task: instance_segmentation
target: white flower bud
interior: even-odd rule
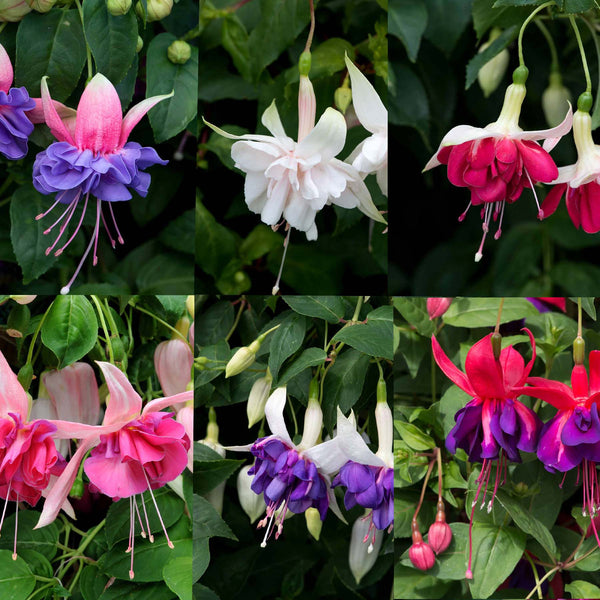
[[[245,346],[238,349],[226,365],[225,376],[227,378],[240,374],[242,372],[252,365],[255,360],[256,353],[260,347],[260,343],[255,340],[250,346]]]
[[[477,76],[479,84],[486,98],[492,94],[497,89],[503,78],[507,69],[510,57],[508,50],[505,48],[489,61],[482,66],[479,71]],[[480,47],[479,52],[480,53],[487,49],[500,34],[502,32],[495,27],[490,34],[489,40]]]
[[[321,407],[318,400],[314,398],[309,398],[308,404],[305,413],[303,435],[301,442],[298,447],[299,450],[306,450],[314,446],[321,435],[323,419],[323,415]]]
[[[262,494],[256,494],[251,488],[252,476],[248,475],[251,465],[246,465],[240,470],[237,477],[237,488],[239,501],[242,508],[249,518],[252,524],[265,512],[266,505]]]
[[[265,414],[265,406],[270,394],[272,379],[269,369],[268,368],[265,376],[256,380],[253,385],[249,395],[247,405],[248,429],[261,420]]]
[[[323,522],[322,521],[318,509],[313,507],[309,507],[305,512],[305,518],[308,531],[312,535],[314,539],[318,541],[320,536],[321,531]]]
[[[551,72],[549,79],[549,85],[543,93],[542,98],[542,107],[546,120],[550,127],[556,127],[562,122],[566,115],[569,108],[569,103],[573,101],[570,91],[562,83],[562,79],[560,73],[556,72]]]
[[[349,567],[358,585],[361,580],[370,570],[376,562],[383,539],[384,532],[373,528],[369,534],[370,519],[366,519],[359,517],[353,524],[349,549]],[[367,535],[368,539],[363,541]]]
[[[375,413],[379,442],[378,450],[376,454],[383,460],[384,460],[389,467],[393,467],[393,417],[392,412],[385,399],[379,399],[376,406]]]

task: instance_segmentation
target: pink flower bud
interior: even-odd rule
[[[163,391],[166,396],[171,396],[186,391],[188,384],[192,377],[191,373],[193,358],[192,352],[190,346],[179,338],[159,343],[154,354],[154,363],[156,372]]]
[[[298,105],[299,119],[298,142],[308,135],[315,125],[316,105],[316,98],[312,84],[307,75],[300,75]]]
[[[445,521],[440,521],[436,520],[430,527],[428,533],[428,543],[436,554],[439,554],[446,550],[450,544],[452,539],[452,532],[450,527]]]
[[[409,550],[409,557],[413,565],[417,568],[424,571],[428,570],[433,567],[435,560],[435,556],[431,547],[426,542],[420,541],[422,542],[413,543]]]
[[[427,298],[427,310],[430,320],[441,316],[445,313],[452,302],[453,298]]]

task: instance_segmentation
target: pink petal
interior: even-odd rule
[[[496,156],[497,160],[503,163],[508,164],[512,163],[516,160],[518,155],[516,145],[514,141],[510,137],[505,137],[497,142],[495,148]]]
[[[29,412],[29,405],[26,393],[21,385],[18,381],[16,374],[12,371],[3,354],[0,351],[0,417],[8,417],[9,413],[17,413],[24,420],[26,420]]]
[[[154,354],[154,363],[156,372],[163,391],[166,396],[171,396],[185,391],[191,380],[191,372],[193,361],[193,357],[190,345],[181,339],[173,339],[160,343],[157,347]]]
[[[77,147],[81,149],[89,149],[95,152],[112,153],[119,147],[122,121],[122,107],[116,90],[110,81],[99,72],[92,79],[86,87],[80,99],[77,110],[77,115],[75,139]]]
[[[126,423],[140,415],[142,404],[142,400],[130,383],[124,373],[115,366],[106,362],[96,361],[103,373],[109,390],[110,397],[107,403],[103,424],[108,425],[119,423]]]
[[[588,233],[597,233],[600,229],[600,186],[595,182],[591,182],[580,187],[580,200],[578,205],[582,228]]]
[[[600,392],[600,351],[595,350],[590,352],[589,357],[590,389],[590,393],[593,394]]]
[[[469,157],[469,161],[473,169],[481,169],[486,168],[494,161],[495,155],[495,142],[494,138],[490,137],[474,141],[471,145]]]
[[[443,351],[436,338],[432,335],[432,349],[435,361],[447,377],[457,386],[471,396],[475,396],[476,395],[467,376],[454,365]]]
[[[547,152],[536,143],[531,141],[524,141],[518,143],[519,150],[522,157],[525,169],[534,183],[538,181],[546,182],[550,182],[558,177],[558,169],[553,160]]]
[[[90,481],[102,493],[112,498],[123,498],[142,493],[149,488],[141,464],[135,461],[122,462],[120,455],[111,458],[101,455],[88,457],[84,464],[84,470]]]
[[[146,405],[142,411],[142,416],[152,412],[160,411],[164,408],[193,400],[193,391],[189,391],[183,392],[169,397],[156,399],[146,404]]]
[[[475,169],[473,168],[465,170],[463,179],[465,184],[471,187],[481,187],[485,186],[488,180],[488,167],[481,169]]]
[[[571,388],[563,383],[546,379],[541,377],[530,377],[526,380],[530,387],[514,388],[514,392],[521,394],[539,398],[561,410],[571,409],[576,403]]]
[[[0,90],[8,93],[13,81],[13,69],[11,61],[9,56],[4,47],[0,43]]]
[[[144,100],[132,107],[127,113],[123,119],[121,129],[119,141],[119,148],[123,147],[127,141],[130,133],[135,126],[151,108],[160,102],[173,96],[174,92],[173,90],[170,94],[154,96]]]
[[[475,190],[478,197],[484,202],[490,202],[501,201],[505,199],[507,194],[507,188],[506,183],[499,177],[490,181],[487,186]]]
[[[66,141],[72,145],[75,145],[74,138],[70,129],[66,125],[60,117],[55,104],[50,95],[47,83],[47,76],[43,76],[41,82],[41,97],[44,113],[46,123],[55,137],[59,141]]]
[[[502,366],[503,376],[505,387],[507,392],[512,388],[518,385],[522,385],[527,376],[524,373],[524,361],[519,352],[515,350],[512,346],[508,346],[501,351],[500,362]]]
[[[554,186],[546,196],[544,200],[541,205],[541,210],[543,214],[543,219],[553,214],[556,210],[564,193],[567,188],[567,184],[560,184]]]
[[[455,186],[462,187],[466,186],[464,179],[464,174],[469,164],[468,161],[468,155],[470,148],[470,143],[466,143],[453,147],[448,159],[447,172],[449,181]]]
[[[194,423],[193,406],[185,406],[179,410],[176,417],[177,422],[183,424],[185,432],[190,440],[193,440],[193,427]],[[193,446],[191,443],[188,453],[188,459],[187,466],[190,471],[193,471]]]
[[[465,361],[465,371],[477,395],[482,398],[505,398],[505,388],[502,373],[501,364],[494,356],[491,339],[492,334],[489,334],[478,342],[474,344],[467,354]]]
[[[525,131],[518,133],[511,134],[511,137],[516,140],[539,140],[544,139],[543,147],[548,153],[552,150],[558,142],[560,138],[570,131],[572,124],[573,117],[572,108],[569,106],[569,110],[562,123],[556,127],[551,129],[543,130]]]
[[[589,391],[588,376],[584,365],[575,365],[572,371],[571,378],[571,385],[574,397],[577,398],[587,397]]]

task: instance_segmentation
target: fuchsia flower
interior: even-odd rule
[[[107,225],[102,202],[107,202],[117,241],[124,243],[114,217],[112,203],[132,199],[130,188],[142,196],[146,196],[151,176],[143,171],[154,164],[166,164],[153,149],[127,140],[132,129],[148,111],[159,102],[168,98],[173,94],[151,97],[135,105],[123,118],[121,105],[116,89],[106,77],[98,73],[90,81],[83,92],[76,111],[52,100],[44,77],[41,84],[42,97],[30,117],[33,122],[46,122],[57,141],[37,155],[33,171],[33,186],[43,194],[57,193],[56,200],[48,210],[35,218],[43,218],[58,204],[67,205],[66,211],[43,233],[48,233],[62,221],[59,232],[52,245],[47,248],[46,255],[53,251],[59,256],[75,237],[83,222],[90,195],[96,197],[96,222],[93,235],[73,276],[67,285],[61,289],[61,293],[68,293],[87,256],[94,244],[93,265],[97,263],[97,246],[101,220],[114,249],[116,244]],[[73,233],[63,245],[54,250],[67,228],[80,202],[84,204],[81,215]]]
[[[55,437],[60,439],[81,438],[81,443],[48,496],[36,528],[47,525],[55,519],[76,478],[81,460],[91,450],[90,457],[84,462],[84,470],[94,488],[115,499],[129,497],[131,514],[129,543],[131,552],[131,564],[130,577],[133,578],[134,512],[139,515],[135,496],[149,490],[158,513],[152,491],[177,477],[187,465],[187,453],[190,443],[183,426],[172,418],[173,413],[159,412],[163,408],[192,400],[193,393],[188,391],[169,397],[152,400],[142,410],[142,401],[124,374],[114,365],[103,362],[97,362],[104,375],[110,393],[102,426],[94,426],[58,420],[51,423],[56,427]],[[172,544],[163,524],[163,530],[171,548]],[[148,534],[153,538],[147,521]],[[146,534],[142,524],[142,535]]]
[[[464,125],[457,126],[445,135],[437,151],[427,164],[424,171],[445,163],[447,167],[448,178],[453,185],[468,188],[471,194],[469,205],[458,221],[462,221],[471,205],[481,206],[483,235],[480,246],[475,256],[475,262],[482,258],[483,245],[492,221],[500,220],[494,239],[500,238],[503,214],[506,203],[514,203],[520,196],[524,188],[533,188],[537,182],[552,182],[558,175],[558,169],[548,153],[570,129],[572,118],[571,109],[562,123],[556,128],[537,131],[523,131],[518,125],[522,103],[526,94],[525,83],[513,83],[508,87],[501,112],[497,121],[481,128]],[[543,219],[544,213],[538,206],[538,217]],[[542,147],[535,141],[545,139]]]
[[[172,395],[186,391],[187,387],[191,383],[193,358],[192,351],[190,345],[180,338],[177,338],[162,342],[156,347],[154,355],[154,363],[156,372],[163,391],[166,395]]]
[[[4,48],[0,43],[0,153],[12,160],[20,159],[26,155],[28,150],[27,141],[33,130],[33,126],[25,113],[35,108],[35,101],[31,99],[25,87],[11,88],[13,81],[13,68],[9,56]]]
[[[555,185],[547,195],[542,205],[544,216],[548,216],[554,213],[564,194],[569,215],[576,228],[581,227],[586,233],[597,233],[600,229],[600,146],[595,145],[592,136],[592,128],[591,117],[588,112],[578,110],[573,117],[573,134],[579,158],[575,164],[559,168],[557,177],[552,181]]]
[[[443,316],[448,309],[453,299],[452,297],[447,297],[443,298],[439,297],[430,297],[432,298],[427,298],[426,305],[427,310],[430,321],[438,317]]]

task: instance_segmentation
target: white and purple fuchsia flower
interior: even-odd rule
[[[61,289],[61,293],[68,293],[93,245],[93,265],[97,263],[97,247],[101,220],[113,247],[117,246],[108,226],[103,204],[107,202],[116,238],[120,244],[124,242],[115,220],[112,204],[132,199],[131,190],[146,197],[151,177],[143,170],[155,164],[166,164],[153,148],[126,141],[132,129],[149,110],[159,102],[173,95],[153,96],[137,104],[123,117],[120,100],[115,88],[107,78],[98,72],[85,88],[76,111],[51,99],[45,76],[41,83],[41,98],[29,116],[32,122],[46,122],[57,141],[36,156],[33,171],[33,186],[43,194],[56,194],[56,200],[48,210],[35,218],[43,218],[58,204],[67,205],[66,210],[43,233],[47,234],[60,223],[59,234],[45,252],[60,255],[75,237],[83,222],[90,196],[96,197],[96,222],[93,235],[75,272],[68,284]],[[57,247],[81,201],[84,205],[75,230],[62,246]]]
[[[258,523],[258,528],[267,527],[261,547],[265,547],[267,540],[274,530],[276,539],[281,535],[284,520],[288,511],[295,513],[301,513],[311,507],[316,508],[323,521],[329,508],[341,519],[345,521],[338,508],[330,482],[329,475],[339,468],[339,451],[336,439],[317,444],[322,428],[322,410],[317,400],[310,399],[306,410],[302,441],[296,446],[292,441],[285,424],[283,413],[286,401],[286,387],[280,387],[275,390],[266,403],[265,414],[272,435],[259,439],[252,444],[227,448],[228,450],[249,451],[256,457],[254,465],[247,473],[253,477],[251,488],[257,495],[263,493],[267,507],[265,518]]]
[[[24,87],[11,88],[13,81],[13,69],[9,56],[4,48],[0,43],[0,153],[12,160],[23,158],[27,154],[28,148],[27,144],[28,138],[33,130],[33,126],[26,113],[35,108],[35,102]]]

